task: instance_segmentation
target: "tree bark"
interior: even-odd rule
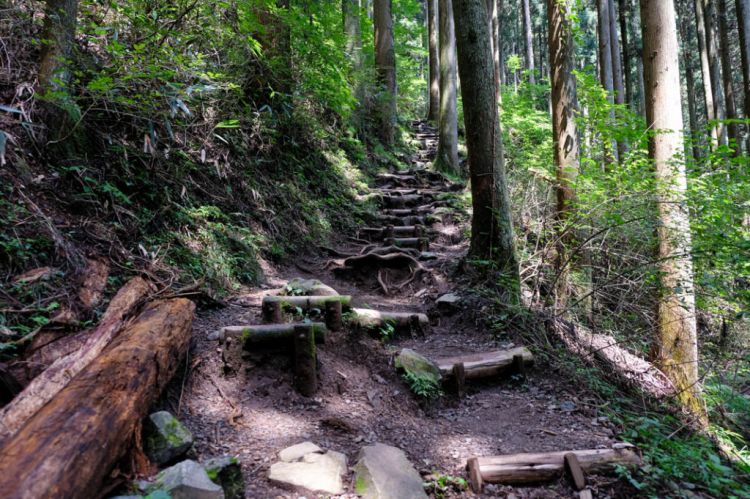
[[[640,33],[639,29],[640,27],[637,14],[636,13],[638,0],[628,0],[632,1],[631,8],[631,22],[633,37],[634,52],[636,64],[636,82],[638,86],[638,91],[637,110],[641,116],[645,116],[645,89],[642,56],[642,37],[635,36]]]
[[[619,0],[618,4],[619,8],[619,23],[622,42],[623,72],[624,82],[625,102],[627,102],[631,109],[635,109],[631,63],[632,51],[630,45],[631,42],[628,31],[628,20],[630,16],[630,9],[629,0]]]
[[[726,104],[724,92],[722,84],[719,38],[717,31],[717,17],[715,0],[701,0],[703,3],[708,58],[713,97],[714,109],[714,116],[716,120],[721,121],[726,120]],[[727,145],[728,141],[727,129],[725,123],[718,123],[716,127],[716,137],[720,145]]]
[[[702,404],[700,382],[698,375],[698,354],[689,213],[686,201],[687,181],[684,162],[679,159],[683,152],[683,121],[680,95],[679,52],[674,0],[641,0],[644,52],[643,57],[647,97],[647,122],[649,129],[657,131],[649,140],[649,156],[654,163],[659,217],[657,235],[659,243],[658,251],[661,292],[658,304],[656,347],[658,363],[678,390],[678,398],[686,409],[706,423],[705,408]]]
[[[375,63],[380,87],[377,100],[377,121],[380,126],[379,132],[382,142],[387,146],[393,145],[395,138],[395,132],[397,121],[397,114],[396,99],[397,93],[396,64],[393,33],[393,24],[391,8],[391,0],[374,0],[373,10],[374,28]]]
[[[77,22],[78,0],[47,0],[46,5],[42,39],[46,41],[42,46],[38,77],[42,92],[61,90],[66,90],[71,76],[68,64],[73,54],[73,44],[75,37]]]
[[[440,79],[439,51],[438,47],[439,31],[438,17],[439,13],[438,0],[426,0],[428,11],[428,27],[429,49],[429,105],[428,109],[427,120],[437,123],[439,119],[440,89]]]
[[[435,359],[435,363],[438,367],[444,379],[451,378],[453,367],[457,364],[463,364],[465,379],[474,379],[495,376],[507,371],[513,367],[514,358],[520,355],[525,363],[530,364],[534,363],[534,358],[531,352],[525,347],[518,347],[513,349],[464,355],[448,358]]]
[[[528,80],[531,85],[536,84],[535,73],[535,67],[533,45],[533,36],[530,5],[529,0],[522,0],[523,15],[524,35],[526,54],[526,68],[528,72]]]
[[[520,300],[519,270],[515,252],[511,212],[503,154],[498,109],[494,97],[495,89],[489,32],[486,21],[486,9],[482,0],[454,0],[453,9],[456,22],[456,34],[459,70],[464,111],[473,208],[471,243],[469,253],[472,258],[496,262],[507,279],[507,287],[510,300],[516,302]]]
[[[503,32],[503,26],[504,0],[497,0],[497,25],[496,32],[497,38],[496,42],[497,52],[496,70],[498,73],[498,81],[501,90],[506,83],[506,75],[504,49],[505,45],[504,43],[505,35]],[[498,90],[499,102],[502,97],[500,90]]]
[[[741,61],[743,74],[744,119],[750,119],[750,0],[736,0],[736,8],[738,23]],[[746,153],[750,153],[750,131],[748,125],[745,125],[747,134]]]
[[[726,0],[718,0],[718,19],[720,50],[720,55],[722,70],[723,91],[725,96],[726,110],[726,117],[729,121],[738,119],[733,82],[733,78],[734,68],[732,67],[730,37],[730,28],[728,18],[728,10]],[[727,125],[728,139],[731,145],[735,150],[735,155],[739,155],[740,150],[739,145],[739,132],[738,123],[731,122]]]
[[[13,435],[37,412],[60,392],[72,379],[95,359],[119,333],[125,319],[145,297],[154,291],[152,284],[137,276],[121,288],[112,300],[99,325],[87,335],[80,348],[54,361],[52,365],[35,378],[22,392],[0,411],[0,441]]]
[[[194,304],[185,298],[152,303],[114,340],[112,344],[27,422],[23,428],[0,446],[0,489],[4,498],[67,498],[98,497],[114,466],[130,449],[142,419],[170,380],[187,352],[191,335]]]
[[[617,14],[615,6],[615,0],[608,0],[611,44],[612,58],[613,80],[614,99],[615,103],[621,105],[625,103],[625,96],[620,42],[618,35],[618,27]],[[619,160],[623,160],[627,151],[627,143],[623,140],[619,140],[617,143],[618,156]]]
[[[571,23],[568,17],[571,11],[571,1],[548,0],[548,38],[550,58],[553,141],[554,162],[556,175],[556,186],[557,208],[556,213],[558,237],[556,264],[558,273],[556,295],[556,308],[563,309],[567,302],[568,275],[566,247],[573,238],[574,231],[569,230],[564,226],[570,218],[573,203],[575,198],[574,186],[579,170],[579,155],[580,151],[579,136],[575,120],[576,103],[576,80],[573,73],[575,49]]]
[[[688,133],[692,147],[692,152],[686,151],[686,154],[692,154],[693,159],[697,159],[701,157],[701,151],[700,144],[698,140],[698,128],[695,91],[695,85],[693,61],[689,43],[690,26],[687,11],[685,11],[684,15],[680,16],[680,35],[682,50],[682,59],[684,62],[684,66],[686,85],[686,99],[688,108],[689,122],[690,129]]]
[[[452,5],[452,0],[439,0],[439,11],[440,85],[440,107],[438,131],[438,146],[435,164],[436,169],[460,173],[458,157],[457,104],[456,94],[457,78],[455,35]]]
[[[360,19],[361,5],[360,0],[342,0],[342,10],[344,31],[346,38],[346,42],[345,51],[352,64],[352,72],[354,80],[354,93],[358,106],[362,106],[365,100],[365,90],[363,70],[362,37]],[[359,109],[356,115],[360,116]],[[357,123],[361,124],[359,118]]]

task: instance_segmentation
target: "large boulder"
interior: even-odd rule
[[[424,490],[421,477],[409,461],[403,451],[398,448],[379,443],[369,446],[363,447],[360,452],[357,464],[355,465],[354,492],[360,495],[364,499],[427,499],[428,497]]]
[[[237,458],[228,456],[223,456],[209,459],[204,462],[204,467],[210,479],[221,486],[224,492],[226,499],[243,499],[245,496],[245,485],[241,467]]]
[[[416,378],[419,378],[429,382],[433,385],[439,387],[441,382],[441,374],[437,365],[425,357],[410,349],[404,347],[396,357],[394,362],[396,369],[400,370]]]
[[[189,430],[168,411],[160,411],[150,414],[144,423],[144,451],[152,462],[161,465],[169,463],[181,457],[192,447],[193,437]]]
[[[282,460],[271,465],[269,472],[269,480],[279,486],[302,492],[322,493],[335,495],[344,493],[342,476],[346,473],[347,467],[346,455],[333,451],[323,452],[320,448],[308,441],[283,450],[279,454]]]
[[[157,475],[154,485],[149,491],[151,493],[163,491],[169,494],[172,499],[226,499],[222,487],[211,481],[205,469],[197,462],[190,460],[185,460],[163,471]]]

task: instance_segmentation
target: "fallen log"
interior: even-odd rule
[[[591,332],[582,326],[558,319],[552,319],[547,322],[548,329],[564,343],[568,349],[592,362],[597,362],[605,366],[607,372],[612,374],[626,384],[635,386],[652,396],[658,398],[671,396],[675,394],[675,388],[667,376],[654,365],[646,360],[630,352],[621,346],[616,339],[609,335],[597,334]]]
[[[610,449],[596,449],[541,453],[529,453],[487,457],[475,457],[468,460],[467,465],[471,486],[475,493],[481,493],[484,483],[494,483],[512,485],[533,484],[553,480],[561,476],[564,471],[564,464],[565,456],[571,453],[575,455],[582,470],[588,474],[599,474],[611,472],[618,466],[634,469],[641,465],[641,459],[637,448],[629,444],[616,444]]]
[[[80,302],[86,310],[90,310],[96,307],[101,300],[106,287],[110,271],[109,265],[105,260],[99,259],[88,259],[86,267],[84,271],[84,278],[78,293],[78,297]]]
[[[514,365],[514,358],[521,356],[524,364],[531,364],[535,361],[532,353],[525,347],[518,347],[512,349],[478,353],[438,359],[434,361],[437,365],[444,379],[452,378],[454,366],[458,364],[463,364],[465,373],[464,375],[465,379],[472,379],[495,376],[504,372],[518,369]]]
[[[56,359],[49,367],[36,377],[6,406],[0,412],[0,441],[6,439],[19,430],[31,416],[47,403],[102,352],[118,333],[123,325],[124,318],[134,310],[137,304],[154,291],[153,284],[139,277],[132,279],[121,288],[112,300],[99,325],[92,331],[87,331],[85,335],[67,344],[77,349],[64,356]]]
[[[98,497],[114,466],[130,449],[141,421],[176,371],[188,349],[195,305],[187,299],[179,298],[149,304],[96,359],[84,369],[62,390],[30,419],[18,432],[0,445],[0,489],[4,498],[35,498],[76,499],[86,497]]]
[[[246,348],[258,345],[281,344],[292,344],[296,324],[292,323],[286,324],[253,325],[239,326],[229,326],[221,328],[214,337],[223,343],[228,338],[239,338],[243,343]],[[316,343],[325,343],[325,338],[327,334],[327,329],[326,324],[315,322],[310,323],[315,334],[315,339]]]
[[[428,329],[429,325],[429,320],[426,314],[410,312],[391,312],[354,308],[350,319],[350,323],[354,328],[364,331],[373,331],[388,327],[392,327],[396,333],[422,333]]]

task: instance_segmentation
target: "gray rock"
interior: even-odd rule
[[[210,479],[221,486],[224,491],[226,499],[241,499],[245,497],[245,485],[241,467],[237,458],[228,456],[224,456],[209,459],[203,464]]]
[[[269,472],[269,480],[279,486],[294,490],[326,493],[335,495],[344,493],[342,477],[347,471],[346,458],[343,454],[333,451],[329,451],[324,454],[314,452],[306,454],[301,457],[301,461],[291,462],[278,462],[271,465]]]
[[[287,294],[295,295],[318,296],[334,296],[339,294],[336,290],[317,279],[293,278],[286,286],[286,290]]]
[[[441,296],[436,300],[436,304],[439,309],[448,310],[455,310],[460,307],[461,301],[461,297],[454,293],[448,293]]]
[[[323,450],[312,442],[307,441],[286,448],[279,452],[279,460],[286,462],[294,462],[299,460],[307,454],[314,453],[323,453]]]
[[[395,360],[395,367],[412,375],[423,379],[432,381],[436,386],[440,386],[441,380],[441,375],[438,366],[425,357],[410,349],[405,348],[400,351]]]
[[[160,411],[150,414],[144,424],[144,450],[151,461],[159,465],[166,464],[182,456],[193,446],[193,436],[172,414],[166,411]]]
[[[365,499],[427,499],[427,495],[424,490],[421,477],[408,460],[404,452],[398,448],[377,443],[362,448],[355,468],[354,491]]]
[[[201,465],[194,461],[190,460],[186,460],[166,469],[157,475],[153,490],[161,490],[166,492],[174,499],[224,499],[225,497],[223,490],[220,486],[211,481],[206,471]]]

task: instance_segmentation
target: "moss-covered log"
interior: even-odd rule
[[[368,331],[373,331],[388,327],[393,327],[396,333],[423,332],[429,327],[429,319],[425,314],[409,312],[391,312],[354,308],[351,317],[350,321],[353,326],[358,329]]]
[[[292,346],[293,337],[295,324],[289,323],[287,324],[249,325],[245,326],[228,326],[219,330],[218,339],[223,342],[228,338],[237,338],[241,340],[246,348],[254,346],[271,345],[277,345]],[[316,343],[325,343],[325,339],[328,331],[326,325],[322,323],[314,322],[311,325],[315,334],[315,339]]]
[[[531,364],[535,361],[532,354],[526,347],[517,347],[517,348],[457,356],[448,358],[436,359],[435,361],[445,379],[452,377],[453,369],[456,364],[463,364],[465,373],[465,379],[472,379],[495,376],[507,372],[518,370],[514,365],[514,358],[520,355],[523,360],[524,364]]]

